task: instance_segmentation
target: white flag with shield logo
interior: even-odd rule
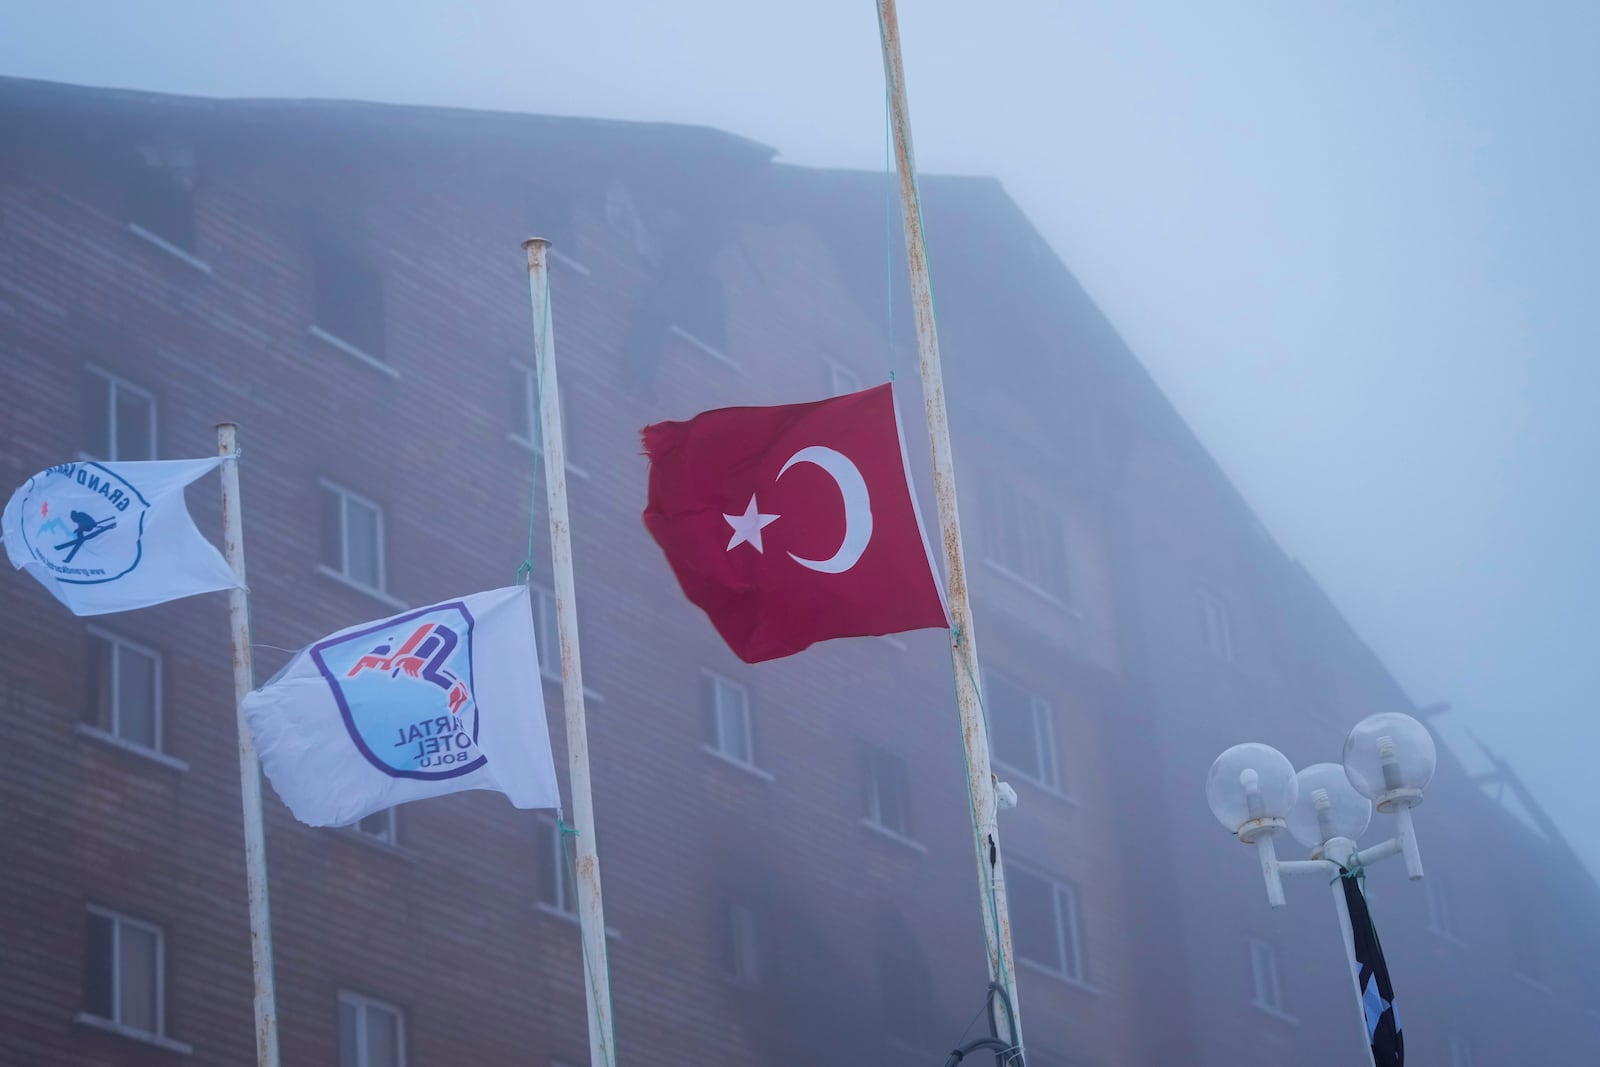
[[[526,586],[515,586],[467,596],[347,628],[304,648],[265,686],[248,695],[242,704],[263,766],[276,791],[298,819],[313,826],[348,825],[394,804],[471,789],[498,790],[518,808],[556,808],[559,800],[542,698],[542,681],[535,651],[530,595]]]
[[[5,548],[14,567],[28,571],[75,615],[86,616],[137,609],[204,592],[235,588],[240,584],[232,568],[196,528],[184,501],[183,488],[226,461],[221,457],[192,460],[105,463],[88,461],[59,464],[32,477],[12,495],[0,518]]]

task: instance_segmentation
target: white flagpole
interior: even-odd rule
[[[977,688],[978,660],[967,586],[943,382],[903,76],[895,0],[877,0],[886,88],[889,93],[915,322],[937,501],[949,583],[949,603],[953,620],[952,649],[959,712],[965,748],[990,980],[1003,986],[1010,1000],[1010,1025],[1020,1051],[1022,1042],[1010,925],[996,815],[997,807],[986,728]],[[1006,1020],[997,1005],[994,1015],[1002,1037],[1007,1037]]]
[[[538,237],[523,242],[527,257],[535,333],[535,368],[541,407],[543,464],[549,516],[561,658],[561,672],[576,845],[575,875],[586,976],[586,998],[592,1067],[613,1067],[614,1043],[605,929],[592,800],[569,522],[566,494],[566,473],[546,257],[550,242]]]
[[[224,530],[224,556],[239,579],[241,587],[229,590],[229,609],[248,892],[254,986],[254,1012],[258,1067],[279,1067],[278,1029],[272,955],[260,767],[241,702],[253,689],[253,666],[242,534],[242,524],[235,424],[225,422],[216,426],[219,454],[229,460],[221,465]]]

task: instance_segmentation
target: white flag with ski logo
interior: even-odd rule
[[[0,518],[5,548],[14,567],[28,571],[75,615],[86,616],[137,609],[204,592],[239,587],[239,581],[220,553],[200,534],[187,510],[183,488],[224,462],[222,457],[191,460],[105,463],[88,461],[59,464],[32,477],[12,495]]]
[[[242,704],[263,766],[276,791],[297,818],[311,826],[348,825],[394,804],[471,789],[498,790],[518,808],[556,808],[559,798],[544,711],[528,587],[520,585],[472,595],[344,629],[302,650],[265,686],[248,695]]]

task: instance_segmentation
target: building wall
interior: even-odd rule
[[[509,437],[509,367],[529,358],[528,299],[517,241],[538,218],[546,179],[575,188],[566,263],[556,262],[552,294],[572,465],[569,475],[594,777],[618,1041],[626,1063],[922,1062],[947,1050],[981,1001],[984,977],[972,849],[947,658],[937,633],[841,643],[758,668],[738,663],[679,592],[638,520],[646,476],[635,434],[644,423],[720,405],[811,398],[823,390],[825,363],[876,349],[882,337],[844,292],[823,241],[759,213],[764,160],[734,148],[686,163],[667,148],[621,144],[567,157],[510,136],[436,148],[381,131],[187,117],[154,105],[112,115],[8,110],[0,166],[0,474],[12,484],[82,448],[84,365],[96,365],[155,393],[162,458],[208,454],[213,422],[238,421],[258,678],[312,639],[355,621],[512,580],[525,549],[534,455]],[[205,1063],[251,1063],[248,937],[223,602],[205,596],[94,623],[163,653],[166,762],[83,735],[87,627],[15,574],[0,619],[19,774],[4,777],[6,870],[0,907],[17,918],[0,981],[0,1059],[31,1063],[171,1063],[175,1054],[72,1022],[84,1003],[84,909],[97,904],[162,926],[167,950],[168,1033]],[[490,794],[463,794],[400,809],[397,846],[296,824],[268,789],[267,821],[278,991],[285,1062],[328,1062],[336,1045],[337,992],[351,990],[404,1008],[409,1063],[583,1061],[586,1044],[577,928],[536,905],[546,823]],[[1109,645],[1065,675],[1034,651],[1044,613],[1023,601],[993,627],[984,662],[1021,677],[1051,701],[1070,800],[1020,787],[1013,856],[1082,886],[1089,988],[1023,968],[1030,1041],[1101,1064],[1139,1062],[1134,986],[1119,948],[1129,925],[1095,749],[1111,690]],[[197,146],[195,267],[128,231],[118,159],[153,130]],[[331,232],[383,277],[385,373],[314,336],[313,236]],[[636,336],[709,197],[735,218],[698,261],[725,293],[724,361],[672,331]],[[387,596],[378,598],[318,572],[321,480],[365,495],[384,509]],[[869,743],[899,751],[911,769],[912,844],[862,825],[860,756]],[[758,774],[705,752],[705,671],[749,688]],[[761,913],[767,974],[753,990],[726,981],[718,957],[722,899],[747,901]],[[880,969],[884,955],[927,976],[917,1033],[889,1035],[885,1007],[922,979]],[[220,522],[213,481],[190,490],[191,511],[214,538]],[[533,581],[550,583],[542,519],[534,523]],[[559,767],[565,765],[557,688],[545,687]]]

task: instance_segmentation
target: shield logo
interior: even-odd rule
[[[374,767],[392,777],[431,781],[458,777],[484,766],[487,761],[477,746],[479,711],[473,694],[472,649],[473,619],[463,602],[452,602],[404,614],[313,645],[310,654],[331,690],[352,741]]]
[[[49,570],[57,581],[88,585],[115,581],[137,568],[142,558],[142,535],[149,502],[123,475],[100,463],[89,462],[60,465],[31,478],[23,493],[20,515],[21,535],[28,554]]]

